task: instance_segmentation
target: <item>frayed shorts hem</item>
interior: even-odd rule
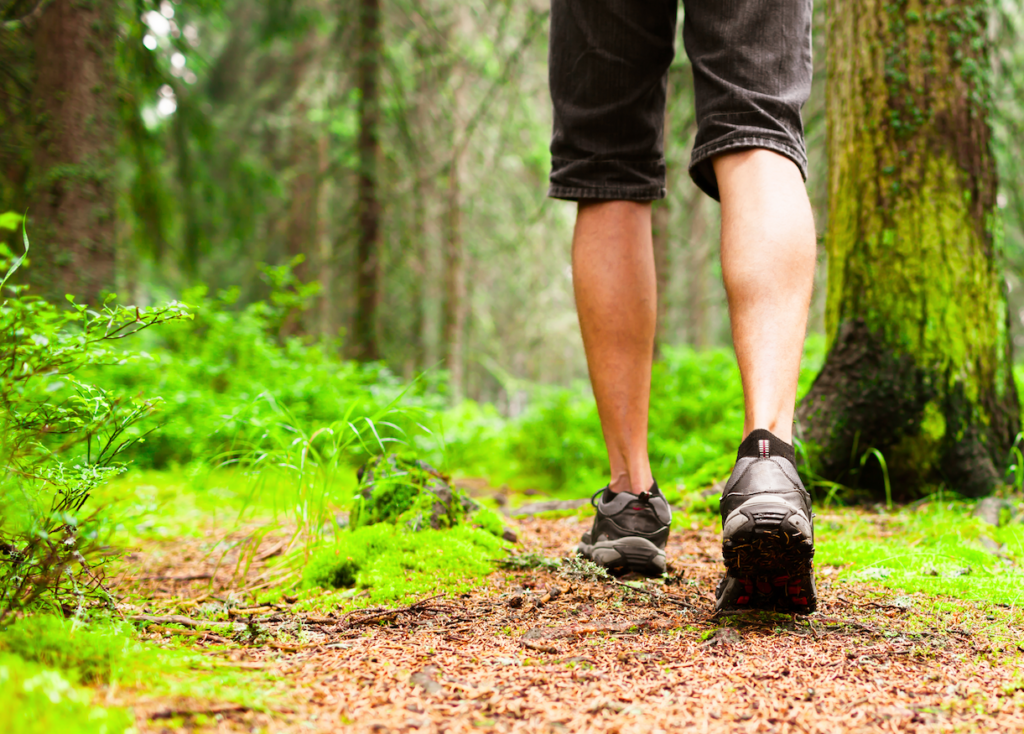
[[[559,185],[550,185],[547,197],[572,201],[589,201],[602,200],[625,201],[652,201],[664,199],[667,193],[666,188],[654,186],[634,187],[610,186],[580,187],[570,187]]]
[[[715,200],[721,200],[712,162],[713,157],[727,152],[748,149],[766,149],[786,156],[796,164],[804,180],[806,182],[808,162],[804,150],[788,141],[770,137],[742,136],[732,137],[727,136],[707,143],[693,150],[689,166],[689,173],[695,184]]]

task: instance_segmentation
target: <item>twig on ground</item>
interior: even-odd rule
[[[223,705],[201,708],[172,708],[162,709],[150,714],[147,718],[151,720],[168,719],[180,716],[214,715],[230,713],[240,713],[250,711],[249,707],[236,704],[227,704]]]
[[[656,592],[640,586],[634,586],[628,583],[615,580],[611,580],[611,584],[647,594],[656,601],[666,601],[685,608],[696,611],[698,608],[690,603],[675,595],[663,592]]]
[[[146,615],[133,615],[127,618],[131,621],[146,622],[151,624],[160,625],[176,624],[186,627],[193,628],[210,626],[213,627],[237,627],[236,623],[232,622],[205,620],[196,620],[180,615],[166,615],[162,616]]]
[[[405,613],[427,611],[429,607],[424,606],[429,602],[446,595],[442,593],[418,601],[406,607],[395,609],[389,609],[385,608],[372,611],[360,617],[354,617],[357,611],[346,613],[339,622],[339,626],[352,627],[383,619]]]

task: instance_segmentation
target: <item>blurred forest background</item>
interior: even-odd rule
[[[587,375],[573,304],[569,251],[574,205],[546,199],[550,110],[547,88],[547,3],[541,2],[410,0],[278,0],[258,4],[247,0],[2,0],[0,15],[0,211],[25,212],[32,246],[30,277],[42,291],[96,302],[101,292],[116,292],[121,304],[154,305],[173,299],[220,309],[219,348],[225,350],[244,328],[246,308],[277,344],[317,345],[318,354],[383,364],[405,381],[426,371],[425,383],[456,405],[461,397],[492,403],[505,418],[522,414],[534,385],[567,386]],[[655,246],[659,272],[659,349],[688,345],[699,351],[731,344],[717,252],[718,206],[691,185],[685,170],[695,130],[691,72],[681,45],[670,74],[667,118],[669,198],[655,205]],[[1017,150],[1024,131],[1024,11],[1016,0],[998,0],[981,28],[948,38],[970,50],[964,68],[979,56],[993,67],[979,93],[990,96],[991,147],[1000,173],[995,207],[998,253],[1004,256],[1011,339],[1024,354],[1024,161]],[[815,87],[804,114],[811,165],[808,183],[822,240],[829,221],[825,88],[827,59],[825,2],[817,2],[814,33]],[[824,332],[827,264],[822,247],[810,332]],[[60,114],[85,121],[74,135],[51,135]],[[0,230],[14,253],[20,252],[20,231]],[[821,342],[812,342],[811,354],[821,363]]]
[[[333,341],[344,356],[384,360],[403,376],[444,364],[450,369],[452,393],[500,403],[506,412],[517,412],[516,380],[563,384],[586,375],[571,293],[569,250],[573,205],[545,199],[550,115],[546,76],[548,7],[544,2],[405,0],[399,2],[287,0],[120,1],[4,0],[0,38],[0,199],[8,210],[26,212],[41,244],[47,204],[30,175],[47,144],[33,124],[48,94],[77,68],[96,65],[94,83],[104,86],[93,133],[81,142],[110,158],[105,170],[77,172],[97,179],[95,200],[82,206],[106,208],[91,258],[81,266],[97,270],[96,286],[117,292],[123,302],[151,305],[202,283],[212,292],[237,288],[236,306],[267,298],[272,287],[259,268],[291,263],[297,300],[282,332]],[[656,206],[656,242],[661,290],[659,338],[663,344],[729,345],[729,330],[717,256],[717,207],[690,183],[685,169],[695,130],[690,67],[681,48],[670,74],[668,124],[669,200]],[[1019,43],[1022,12],[1015,0],[999,2],[990,27],[994,67],[993,145],[1000,176],[998,211],[1003,226],[1014,341],[1024,343],[1024,282],[1024,166],[1016,148],[1024,125],[1024,54]],[[818,3],[815,30],[815,90],[804,112],[811,166],[808,183],[820,233],[827,229],[824,3]],[[825,270],[823,261],[812,313],[811,331],[823,331]],[[49,7],[52,29],[36,35]],[[104,30],[87,42],[82,35],[100,26]]]

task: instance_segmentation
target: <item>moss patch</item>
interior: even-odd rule
[[[306,567],[303,578],[305,587],[321,587],[325,589],[347,588],[369,603],[394,601],[441,590],[455,591],[471,587],[473,582],[494,570],[494,561],[506,555],[506,544],[486,530],[460,525],[443,530],[424,529],[416,533],[402,526],[382,523],[339,533],[335,542],[318,552]]]
[[[4,701],[0,709],[0,731],[22,734],[47,734],[58,731],[68,734],[111,734],[134,731],[132,717],[124,710],[103,708],[92,704],[93,692],[76,686],[69,677],[58,671],[30,662],[10,653],[0,653],[0,700]]]
[[[916,508],[908,507],[891,514],[852,512],[819,516],[815,558],[817,566],[841,566],[839,580],[864,581],[907,592],[917,592],[1002,604],[1019,605],[1024,599],[1024,576],[1019,565],[1024,559],[1024,525],[1014,523],[996,528],[971,515],[974,503],[937,500]]]

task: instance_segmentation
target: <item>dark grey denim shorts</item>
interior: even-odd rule
[[[550,196],[565,199],[655,200],[665,197],[664,123],[667,71],[674,57],[678,0],[552,0],[549,70],[554,113]],[[793,159],[806,180],[807,162],[800,111],[811,89],[811,0],[684,0],[683,40],[693,71],[698,129],[689,167],[694,182],[712,197],[720,198],[711,159],[724,151],[764,147]]]

